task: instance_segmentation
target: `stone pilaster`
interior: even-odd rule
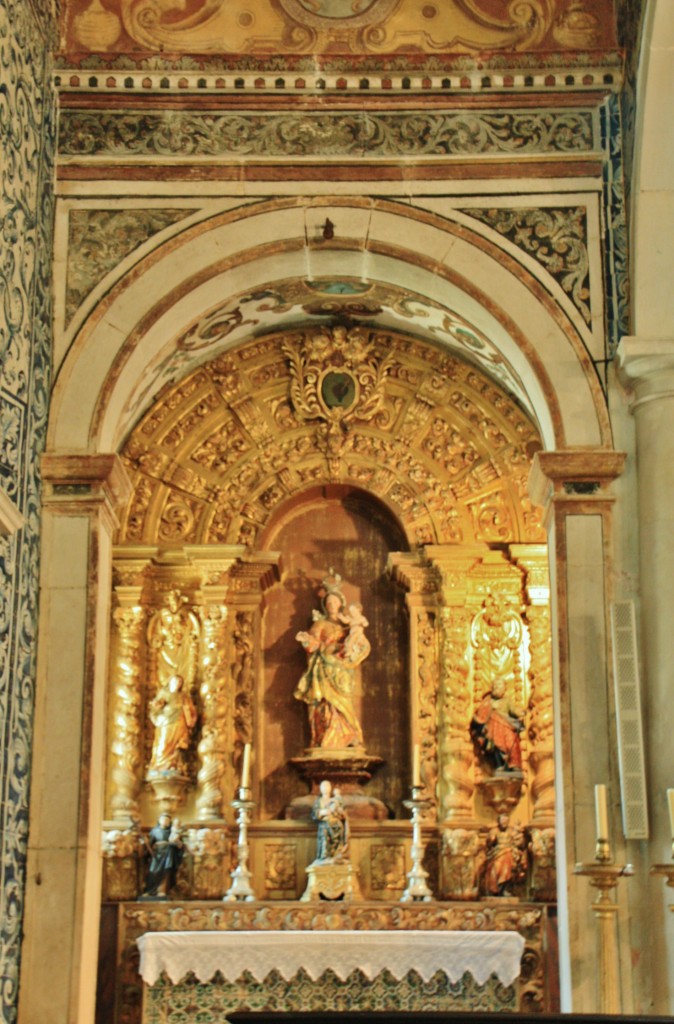
[[[41,462],[44,483],[40,619],[26,893],[25,940],[22,952],[22,970],[31,983],[21,987],[20,1018],[27,1021],[51,1019],[70,1024],[91,1024],[93,1015],[97,962],[97,936],[101,891],[101,848],[106,730],[106,702],[111,574],[111,536],[116,524],[115,511],[128,499],[130,485],[117,455],[46,454]]]
[[[636,461],[639,532],[640,605],[640,651],[643,674],[644,731],[650,832],[648,855],[651,864],[671,860],[671,841],[665,789],[674,786],[670,740],[674,729],[674,660],[672,656],[672,624],[674,617],[674,447],[674,338],[624,337],[618,351],[619,372],[631,390],[631,408],[636,428]],[[674,961],[674,915],[665,908],[671,900],[662,884],[658,885],[644,881],[645,929],[650,941],[649,959],[655,1012],[666,1013],[674,1010],[674,987],[665,965]]]
[[[537,453],[528,482],[532,502],[544,507],[546,522],[551,535],[550,567],[552,604],[554,731],[557,843],[557,869],[565,878],[570,864],[592,858],[595,842],[593,785],[603,782],[609,785],[611,830],[613,837],[618,833],[619,782],[615,755],[616,739],[608,655],[610,643],[607,628],[611,573],[611,512],[614,499],[609,485],[622,472],[626,455],[609,449],[579,448]],[[563,1008],[581,1012],[596,1011],[594,967],[596,939],[589,910],[591,899],[586,884],[573,880],[559,888],[560,968],[564,1000],[574,993],[573,1006],[564,1003]],[[549,844],[541,829],[541,867]]]

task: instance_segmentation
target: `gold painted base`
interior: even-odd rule
[[[315,862],[307,867],[308,884],[300,902],[318,901],[322,899],[329,900],[336,900],[340,899],[346,902],[362,901],[363,898],[357,873],[349,861],[335,862]]]

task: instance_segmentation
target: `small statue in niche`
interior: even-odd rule
[[[498,816],[498,825],[489,831],[486,844],[486,860],[484,882],[486,894],[497,896],[512,896],[512,886],[524,879],[527,865],[526,840],[523,828],[518,824],[510,825],[506,813]]]
[[[371,647],[363,631],[368,624],[359,604],[348,605],[340,588],[341,577],[330,570],[330,575],[322,581],[326,591],[322,611],[313,610],[313,624],[308,631],[301,631],[295,636],[308,653],[308,664],[293,695],[307,704],[312,747],[327,750],[338,750],[363,747],[362,731],[354,707],[355,669],[370,653]]]
[[[151,757],[149,767],[149,773],[184,773],[185,769],[184,761],[185,751],[189,748],[191,736],[197,720],[197,712],[190,696],[184,689],[184,681],[181,675],[171,675],[166,685],[160,687],[149,705],[149,717],[155,728]]]
[[[173,820],[169,813],[161,813],[157,825],[150,830],[147,840],[147,846],[150,858],[145,885],[141,899],[167,899],[171,890],[175,887],[178,871],[183,859],[185,850],[178,819]]]
[[[519,735],[524,727],[524,709],[512,702],[506,691],[506,680],[499,676],[493,681],[491,689],[482,699],[475,711],[470,724],[470,733],[478,748],[488,762],[499,772],[522,772],[522,756]]]
[[[319,795],[314,804],[312,811],[312,818],[318,822],[316,862],[332,862],[342,860],[347,854],[349,838],[349,824],[344,801],[338,787],[333,788],[329,780],[323,780],[319,787]]]

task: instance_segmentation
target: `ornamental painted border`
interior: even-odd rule
[[[143,156],[172,159],[252,156],[258,159],[397,157],[420,158],[493,154],[524,155],[540,154],[575,155],[596,152],[600,147],[598,118],[591,109],[574,109],[535,111],[524,108],[507,111],[491,110],[433,113],[422,110],[371,114],[351,111],[280,113],[189,111],[118,111],[65,109],[61,110],[58,148],[60,158],[84,158],[115,159]]]

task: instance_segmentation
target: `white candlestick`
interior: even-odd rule
[[[608,825],[607,798],[607,790],[605,785],[601,784],[594,786],[595,796],[596,830],[597,840],[608,840],[609,836]]]
[[[417,788],[421,787],[421,776],[420,753],[420,747],[418,743],[415,743],[413,749],[413,762],[412,783],[413,787]]]
[[[669,811],[670,831],[673,841],[674,839],[674,788],[669,788],[666,790]]]
[[[247,743],[244,745],[242,769],[240,785],[244,788],[248,788],[250,783],[250,769],[251,747],[251,743]]]

